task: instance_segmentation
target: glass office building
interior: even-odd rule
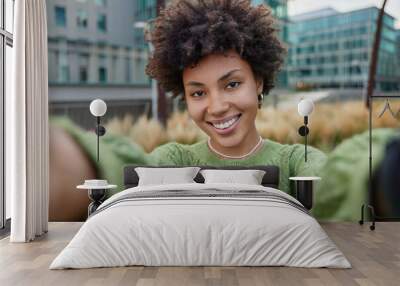
[[[147,44],[145,41],[143,31],[143,25],[137,25],[137,23],[143,23],[155,18],[157,15],[157,11],[156,7],[157,3],[157,0],[136,0],[134,6],[134,17],[136,25],[133,25],[136,27],[133,32],[134,32],[134,39],[135,49],[142,50],[147,50]]]
[[[272,10],[274,16],[278,19],[280,34],[281,40],[282,40],[287,43],[288,41],[289,33],[288,28],[288,17],[287,0],[252,0],[252,5],[264,4],[268,5]]]
[[[400,63],[400,29],[398,29],[397,32],[396,47],[397,45],[397,54],[398,60]]]
[[[341,13],[329,8],[314,12],[304,14],[293,17],[289,26],[289,45],[290,43],[288,66],[289,86],[296,89],[311,88],[362,88],[367,84],[368,72],[379,10],[376,6],[344,13]],[[388,91],[394,91],[399,90],[400,72],[400,62],[397,54],[396,41],[395,18],[385,13],[379,55],[379,63],[377,68],[376,85],[377,90]]]

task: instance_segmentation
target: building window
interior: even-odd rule
[[[66,11],[65,7],[63,7],[55,6],[55,17],[56,25],[59,27],[66,27]]]
[[[95,0],[95,3],[99,6],[101,6],[105,7],[107,3],[107,1],[105,0]]]
[[[107,69],[106,56],[102,55],[99,56],[98,71],[98,79],[100,83],[106,83],[107,81]]]
[[[79,81],[82,83],[86,83],[88,80],[87,67],[83,66],[80,66],[79,71]]]
[[[70,77],[68,61],[68,56],[66,52],[61,52],[59,53],[58,62],[58,82],[62,83],[66,83],[69,82]]]
[[[114,55],[112,58],[112,80],[115,84],[116,83],[118,82],[118,66],[117,68],[118,57]]]
[[[88,24],[88,16],[86,11],[84,10],[78,10],[77,13],[77,27],[82,28],[87,28]]]
[[[102,83],[106,83],[107,81],[107,69],[104,67],[99,67],[98,74],[99,78],[99,82]]]
[[[125,64],[125,81],[126,83],[130,83],[131,81],[131,62],[130,57],[126,57]]]
[[[60,82],[63,83],[67,83],[69,80],[69,66],[65,65],[60,67]]]
[[[102,32],[106,32],[107,30],[107,22],[106,15],[104,14],[99,14],[97,18],[97,26],[98,30]]]
[[[87,54],[80,54],[79,57],[79,81],[80,83],[84,83],[88,82],[88,75],[89,59],[89,55]]]

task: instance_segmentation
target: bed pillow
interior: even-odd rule
[[[134,169],[138,175],[139,179],[138,186],[154,185],[173,184],[195,183],[194,179],[201,168],[197,167],[193,167],[171,168],[154,168],[138,167]]]
[[[242,184],[257,185],[261,185],[264,176],[266,172],[262,170],[255,170],[251,169],[247,170],[228,170],[208,169],[199,171],[204,178],[204,183],[231,183]]]

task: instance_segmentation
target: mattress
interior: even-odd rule
[[[114,267],[135,265],[154,266],[277,266],[351,268],[350,264],[343,254],[325,232],[319,224],[297,200],[287,194],[276,189],[257,185],[225,184],[208,184],[190,183],[183,184],[148,186],[140,186],[128,189],[113,196],[104,202],[98,209],[83,225],[71,241],[52,262],[50,269],[106,267]]]

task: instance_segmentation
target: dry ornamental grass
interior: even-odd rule
[[[129,137],[134,142],[142,146],[147,152],[151,152],[154,148],[167,142],[173,141],[185,144],[192,144],[207,138],[206,134],[199,129],[192,121],[187,112],[176,112],[171,115],[167,123],[167,128],[163,128],[159,122],[144,116],[135,121],[128,115],[121,119],[115,118],[108,122],[106,128],[112,133]],[[319,103],[315,105],[315,109],[309,120],[310,133],[309,140],[310,145],[326,150],[331,150],[339,143],[355,134],[365,131],[368,127],[368,113],[363,102],[356,101],[341,103]],[[296,131],[303,124],[303,119],[298,115],[296,107],[283,110],[266,107],[258,111],[256,122],[256,127],[262,137],[286,144],[301,143],[305,140]],[[385,101],[374,103],[373,122],[373,128],[400,128],[400,112],[398,118],[393,118],[388,110],[381,118],[377,118],[384,105]],[[400,111],[400,101],[391,101],[391,106],[394,112]]]

